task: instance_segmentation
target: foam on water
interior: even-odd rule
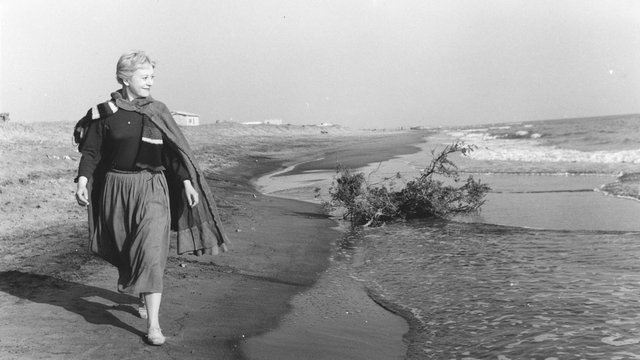
[[[605,164],[618,163],[627,163],[638,164],[640,160],[640,145],[637,140],[640,136],[640,115],[627,115],[625,116],[609,117],[516,123],[498,126],[452,129],[444,130],[443,135],[477,145],[479,149],[472,153],[470,157],[479,160],[542,162],[584,162]]]
[[[474,145],[478,148],[470,154],[470,158],[477,160],[537,162],[565,162],[610,163],[623,163],[640,164],[640,148],[632,150],[592,151],[584,151],[560,148],[556,146],[544,146],[542,142],[537,140],[542,136],[536,133],[530,134],[525,131],[518,131],[514,133],[524,139],[501,139],[484,132],[477,133],[475,129],[472,133],[454,132],[444,133],[452,138],[456,138],[468,144]]]

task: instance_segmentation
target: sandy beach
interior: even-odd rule
[[[244,126],[229,122],[184,129],[206,173],[220,209],[223,222],[232,241],[231,251],[218,256],[177,256],[172,250],[165,278],[165,291],[161,312],[161,323],[169,341],[163,347],[152,347],[144,344],[145,321],[137,318],[134,306],[136,299],[115,292],[116,269],[86,252],[86,212],[74,202],[74,178],[79,156],[70,142],[71,122],[24,124],[9,122],[0,125],[0,200],[2,205],[0,221],[0,305],[0,357],[4,359],[152,359],[283,359],[287,358],[342,359],[402,358],[407,349],[402,337],[408,330],[407,322],[372,302],[361,284],[350,278],[332,261],[336,240],[342,236],[335,221],[324,215],[316,204],[261,195],[252,185],[253,179],[301,161],[312,160],[337,148],[353,154],[354,166],[362,162],[381,161],[413,148],[399,145],[420,142],[421,135],[409,132],[355,131],[334,127],[323,133],[316,127],[288,126]],[[371,156],[371,146],[366,144],[385,149]]]

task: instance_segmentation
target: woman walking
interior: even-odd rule
[[[165,341],[158,321],[163,288],[163,277],[169,249],[170,230],[177,231],[177,252],[194,254],[217,253],[219,248],[226,250],[227,239],[221,225],[216,206],[203,174],[196,162],[186,140],[166,106],[149,95],[154,81],[155,64],[144,52],[134,51],[121,56],[117,64],[116,77],[121,89],[111,94],[111,99],[90,109],[76,127],[77,138],[82,156],[78,170],[76,198],[79,204],[89,208],[90,250],[118,268],[117,291],[138,296],[143,300],[140,315],[147,318],[147,341],[153,345],[162,345]]]

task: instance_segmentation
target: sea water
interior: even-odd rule
[[[414,329],[410,334],[409,359],[640,359],[640,201],[618,197],[600,191],[601,186],[615,181],[621,173],[640,173],[640,116],[615,117],[548,121],[491,125],[474,128],[443,129],[430,133],[420,152],[361,168],[372,183],[394,178],[397,184],[417,174],[430,160],[430,152],[454,141],[463,141],[477,148],[468,157],[453,157],[463,175],[479,179],[493,187],[480,213],[448,221],[418,221],[388,224],[383,227],[364,229],[344,247],[356,253],[351,272],[378,298],[408,317]],[[333,173],[307,172],[286,181],[263,180],[260,185],[266,192],[284,196],[313,199],[313,192],[325,196]]]

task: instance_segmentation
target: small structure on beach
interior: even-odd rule
[[[242,122],[243,125],[281,125],[283,124],[283,120],[281,119],[277,119],[273,118],[275,119],[267,119],[263,121],[258,121]]]
[[[263,121],[263,124],[270,125],[281,125],[283,124],[283,120],[282,119],[278,119],[274,118],[275,119],[267,119]]]
[[[174,119],[178,125],[185,126],[196,126],[200,125],[199,116],[198,114],[195,114],[182,111],[172,111],[171,113]]]

